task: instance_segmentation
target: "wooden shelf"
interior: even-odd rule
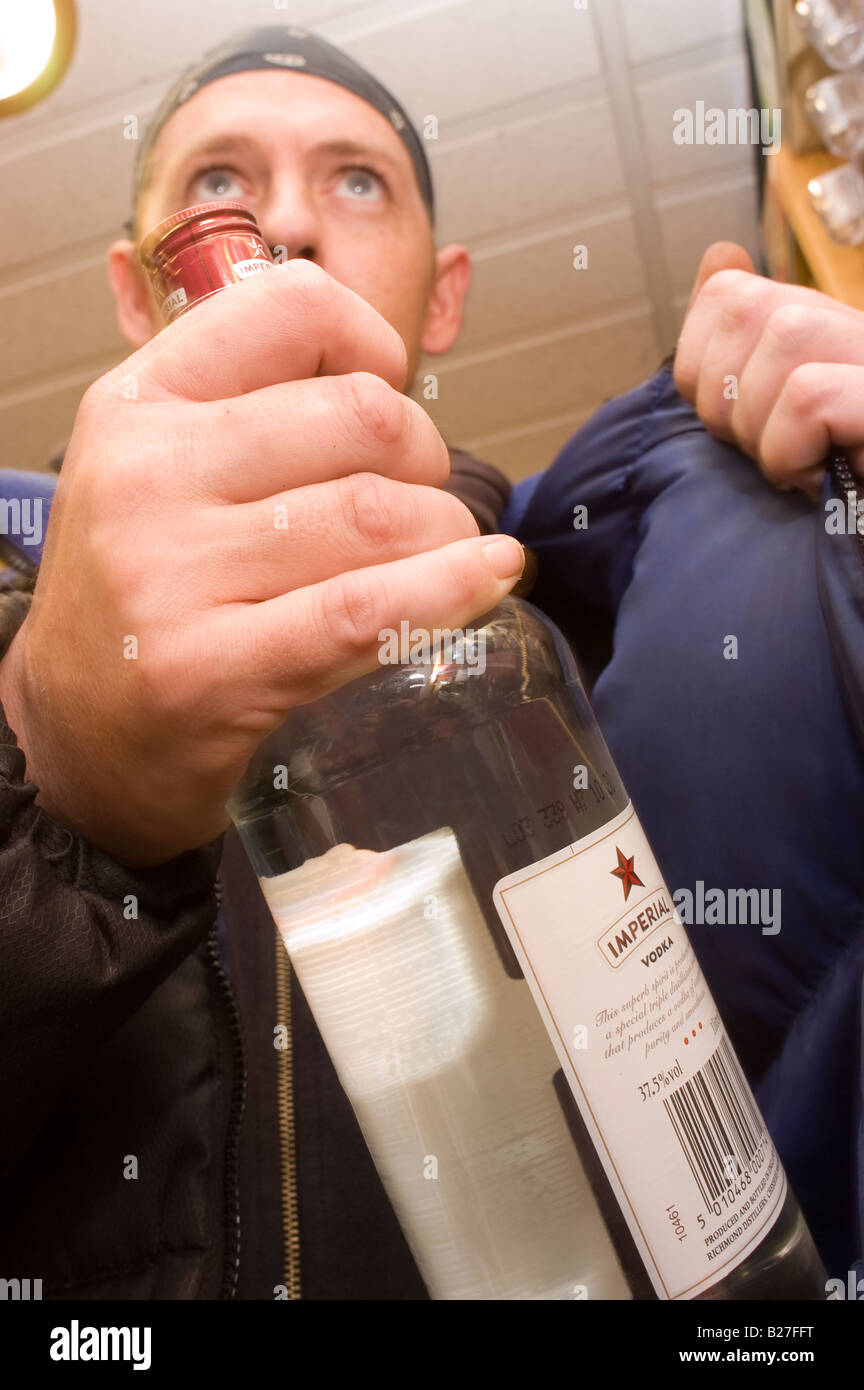
[[[807,187],[809,180],[844,162],[823,151],[794,156],[782,147],[777,154],[766,157],[771,185],[783,208],[818,288],[831,296],[856,308],[864,310],[864,246],[840,246],[832,240],[809,202]]]

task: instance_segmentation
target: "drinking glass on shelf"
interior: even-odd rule
[[[832,153],[848,160],[853,158],[864,146],[864,74],[855,71],[836,74],[819,80],[808,89],[805,96],[805,108],[811,122],[818,131],[826,148]]]
[[[811,202],[833,240],[840,244],[855,245],[864,243],[864,175],[858,165],[850,162],[828,171],[811,180],[807,186]]]
[[[844,70],[852,67],[864,57],[864,0],[797,0],[795,12],[798,23],[808,41],[834,70]]]

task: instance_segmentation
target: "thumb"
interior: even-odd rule
[[[751,257],[744,248],[733,242],[719,241],[709,246],[702,258],[690,296],[687,308],[688,314],[703,286],[710,277],[722,270],[737,269],[756,274]]]

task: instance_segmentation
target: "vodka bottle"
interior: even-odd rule
[[[381,669],[294,713],[260,748],[229,805],[319,1028],[431,1295],[435,1299],[814,1299],[825,1297],[824,1270],[668,891],[589,707],[572,655],[558,630],[530,605],[510,597],[468,630],[382,634]]]

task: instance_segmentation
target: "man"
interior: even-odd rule
[[[49,1297],[280,1297],[409,1297],[425,1292],[300,993],[276,1006],[276,931],[234,836],[225,847],[223,952],[212,934],[212,873],[220,848],[201,849],[225,828],[224,800],[258,742],[291,708],[378,664],[378,632],[409,617],[415,626],[457,628],[498,601],[520,575],[524,552],[510,537],[481,537],[473,514],[447,491],[449,453],[425,413],[403,393],[421,349],[444,352],[456,336],[468,270],[463,249],[433,247],[430,180],[419,140],[390,94],[321,39],[272,28],[231,41],[179,84],[155,119],[139,168],[139,228],[192,201],[240,192],[287,263],[202,305],[163,333],[131,240],[112,247],[109,267],[122,327],[141,350],[86,393],[63,464],[35,600],[0,669],[0,700],[28,763],[6,738],[8,888],[3,976],[7,1196],[2,1255],[9,1269],[32,1269]],[[488,531],[508,489],[483,465],[458,473]],[[276,1054],[273,1030],[293,1020],[291,1051]],[[288,529],[273,527],[274,504],[287,507]]]
[[[266,237],[296,260],[213,300],[153,339],[154,310],[128,244],[111,249],[111,274],[123,328],[140,350],[87,393],[66,455],[34,607],[0,668],[0,698],[39,791],[24,786],[21,754],[4,738],[12,861],[27,865],[27,893],[3,971],[15,1006],[7,1011],[7,1112],[14,1120],[3,1163],[9,1189],[3,1261],[45,1279],[47,1296],[424,1297],[423,1288],[296,984],[290,987],[293,1084],[274,1045],[276,953],[272,925],[233,836],[223,857],[228,985],[210,926],[210,880],[218,849],[198,850],[224,828],[223,801],[256,744],[291,708],[375,664],[376,632],[404,617],[421,626],[458,626],[491,606],[517,577],[521,561],[505,552],[500,577],[486,567],[470,516],[441,491],[447,454],[423,413],[400,393],[421,349],[443,352],[457,335],[468,264],[460,247],[433,254],[422,168],[380,89],[359,97],[351,75],[298,31],[270,33],[216,53],[158,117],[137,229],[199,197],[240,196],[255,209]],[[272,504],[292,507],[291,553],[273,550]],[[52,873],[65,894],[54,922],[44,909]],[[140,654],[125,662],[122,647],[132,635]]]

